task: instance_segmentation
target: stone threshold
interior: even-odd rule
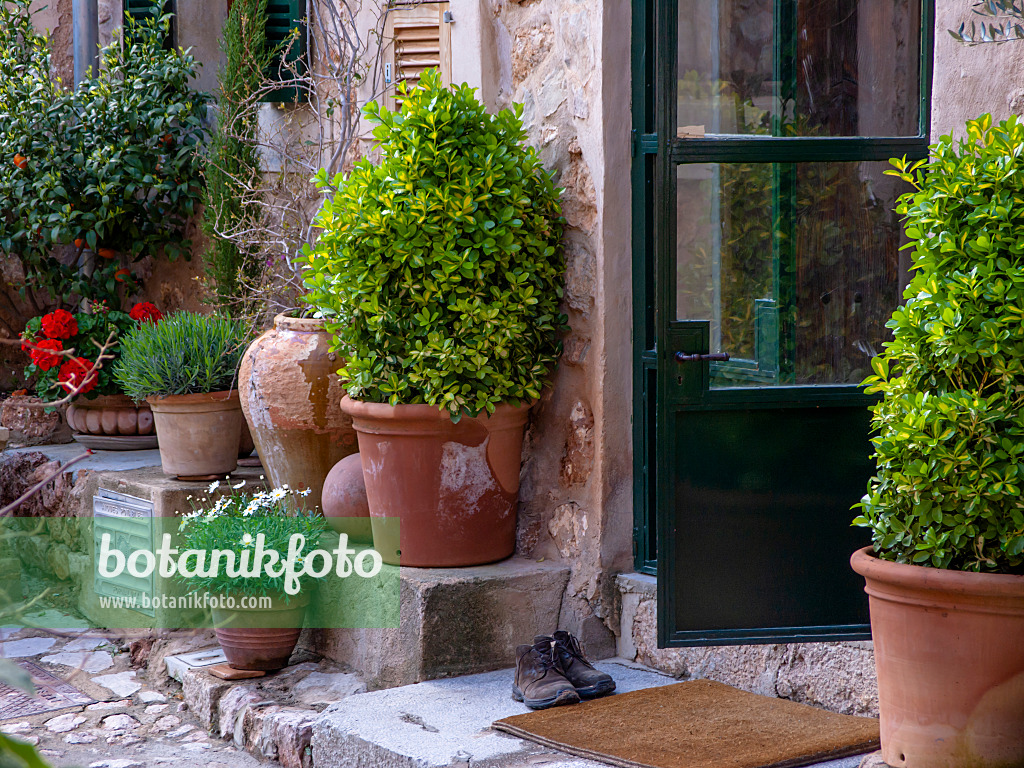
[[[225,682],[187,664],[179,657],[167,657],[167,665],[182,682],[186,705],[209,729],[258,757],[279,760],[285,768],[349,768],[356,765],[392,768],[601,768],[604,763],[578,758],[489,728],[495,720],[530,711],[510,696],[513,669],[424,682],[367,693],[356,685],[346,696],[344,686],[352,684],[354,675],[314,673],[315,664],[309,661],[257,680]],[[677,679],[626,660],[615,658],[597,662],[596,667],[614,676],[619,693],[675,683]],[[877,756],[869,754],[820,763],[810,768],[855,768]],[[294,690],[319,696],[316,709],[294,704]],[[871,768],[883,768],[875,761]]]

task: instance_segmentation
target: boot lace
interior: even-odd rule
[[[569,634],[566,639],[560,643],[561,648],[573,659],[580,662],[586,666],[592,668],[592,664],[588,660],[585,655],[585,649],[574,635]]]

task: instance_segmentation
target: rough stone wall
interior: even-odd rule
[[[631,548],[630,462],[629,243],[628,67],[629,47],[629,6],[589,0],[490,0],[483,13],[491,16],[497,53],[496,107],[523,103],[523,119],[529,138],[564,191],[562,201],[566,225],[565,248],[567,265],[564,304],[570,324],[560,365],[533,418],[524,448],[518,550],[529,557],[562,559],[572,567],[560,624],[579,633],[596,657],[614,652],[614,572],[630,568]]]
[[[619,638],[618,655],[661,670],[681,679],[708,678],[762,695],[784,698],[845,714],[878,717],[878,696],[872,643],[863,642],[717,646],[664,649],[657,648],[657,604],[654,577],[631,574],[618,577],[621,594],[621,633]]]

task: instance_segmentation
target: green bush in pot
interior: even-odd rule
[[[325,201],[316,223],[323,229],[315,248],[306,249],[308,301],[327,318],[345,362],[340,372],[352,397],[371,402],[439,405],[458,417],[493,410],[496,403],[536,400],[560,352],[558,334],[566,322],[560,311],[564,263],[559,193],[534,149],[525,145],[520,106],[490,116],[468,85],[446,88],[436,70],[424,73],[420,86],[403,93],[401,111],[392,112],[372,102],[365,110],[382,156],[379,165],[364,157],[346,178],[327,179],[323,172],[315,179],[321,188],[338,190]]]
[[[379,145],[380,164],[362,159],[347,177],[316,177],[321,189],[333,190],[316,219],[322,231],[315,248],[306,248],[308,301],[323,315],[343,361],[339,374],[348,389],[341,408],[353,418],[363,467],[376,468],[364,476],[375,546],[387,563],[424,567],[450,567],[497,561],[513,554],[522,439],[530,404],[538,398],[557,360],[565,318],[560,311],[564,262],[559,191],[534,150],[526,145],[520,106],[491,116],[466,85],[447,88],[436,71],[427,71],[415,89],[399,85],[400,110],[394,113],[373,103],[365,110]]]
[[[874,409],[876,476],[871,480],[855,524],[871,528],[876,551],[883,559],[959,570],[1024,573],[1024,237],[1024,163],[1024,126],[1015,117],[995,127],[988,115],[967,124],[968,140],[956,145],[948,136],[934,146],[931,162],[892,161],[897,171],[888,171],[916,187],[899,199],[896,210],[906,218],[907,235],[913,242],[913,277],[904,294],[905,302],[888,323],[894,338],[873,362],[874,375],[866,380],[866,391],[883,395]]]
[[[929,161],[895,160],[892,173],[915,188],[897,201],[912,243],[914,275],[889,323],[894,337],[871,363],[876,375],[867,378],[866,390],[883,396],[874,409],[876,475],[871,479],[854,523],[871,529],[874,545],[855,552],[850,563],[866,580],[878,683],[882,756],[887,765],[996,768],[1024,764],[1024,723],[1021,719],[1020,681],[1024,658],[1024,500],[1024,236],[1024,125],[1015,116],[997,125],[986,115],[966,123],[966,139],[956,142],[948,135],[932,146]]]
[[[165,317],[159,324],[143,323],[120,342],[121,356],[114,369],[114,375],[126,395],[137,400],[146,399],[152,408],[164,472],[183,479],[216,476],[232,471],[237,465],[242,428],[242,417],[236,383],[239,361],[250,339],[248,331],[240,322],[219,314],[207,315],[189,312],[179,312]]]

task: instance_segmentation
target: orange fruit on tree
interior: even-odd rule
[[[112,259],[117,256],[117,252],[113,249],[105,247],[102,247],[97,250],[98,255],[106,259]]]
[[[165,147],[170,147],[173,143],[173,137],[169,132],[162,137],[161,141]]]
[[[114,279],[120,282],[124,282],[128,280],[131,275],[130,270],[123,268],[116,271],[114,275]]]
[[[76,248],[83,249],[85,246],[85,240],[81,238],[76,238],[74,241],[74,245]]]
[[[27,169],[28,164],[27,162],[27,158],[19,153],[16,153],[13,158],[14,165],[20,169],[24,170]]]

